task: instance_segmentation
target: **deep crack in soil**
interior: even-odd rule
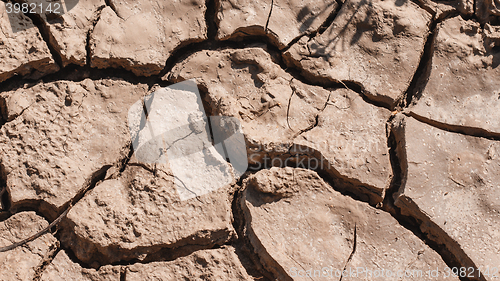
[[[300,70],[284,63],[281,54],[302,37],[295,38],[283,51],[273,45],[267,36],[253,36],[232,41],[219,41],[215,39],[217,32],[216,12],[217,1],[207,0],[205,18],[208,28],[208,39],[202,42],[181,45],[175,49],[165,63],[165,67],[160,74],[149,77],[137,76],[130,71],[115,68],[97,69],[90,67],[91,55],[90,40],[93,28],[87,33],[87,66],[70,65],[62,68],[62,59],[49,32],[39,15],[26,14],[36,26],[47,44],[52,56],[61,69],[56,73],[47,75],[41,79],[45,83],[62,80],[80,81],[86,78],[97,79],[114,77],[134,83],[146,83],[151,89],[154,85],[169,86],[170,82],[163,81],[161,77],[169,74],[175,65],[190,55],[203,50],[221,50],[231,48],[239,49],[258,44],[265,44],[269,52],[281,68],[298,80],[308,85],[319,85],[310,82],[300,74]],[[393,177],[390,187],[385,194],[382,209],[392,215],[404,227],[412,232],[427,245],[439,254],[450,268],[454,267],[467,266],[459,263],[457,258],[447,250],[446,246],[435,243],[430,236],[420,230],[421,223],[432,224],[431,221],[418,221],[412,217],[401,215],[401,211],[394,204],[394,196],[403,186],[406,171],[401,154],[398,155],[397,150],[401,150],[402,140],[398,140],[390,130],[388,130],[388,141]],[[86,187],[82,188],[75,197],[71,199],[59,213],[40,209],[40,202],[31,202],[15,210],[10,210],[10,201],[3,175],[0,182],[2,210],[0,220],[3,221],[17,212],[33,210],[52,222],[43,232],[51,230],[62,220],[72,206],[84,198],[105,177],[106,173],[112,166],[108,165],[103,167],[94,173]],[[245,233],[245,219],[239,206],[238,200],[241,190],[236,189],[232,202],[233,225],[239,237],[226,243],[235,247],[248,273],[258,280],[272,280],[273,276],[261,263]],[[405,108],[419,98],[419,91],[424,87],[429,75],[430,62],[433,54],[433,43],[438,23],[454,15],[450,15],[442,19],[432,21],[419,65],[406,92],[398,104],[398,110]],[[113,263],[115,265],[129,265],[133,263],[147,263],[155,261],[171,261],[203,249],[216,249],[220,246],[189,245],[181,248],[164,249],[141,261],[135,260]],[[446,131],[496,140],[500,140],[500,135],[479,128],[451,125],[442,123],[409,113],[408,115],[422,122]],[[357,200],[368,202],[370,196],[362,193],[358,189],[354,192],[349,188],[353,183],[322,170],[317,170],[318,174],[336,190]],[[376,106],[395,110],[386,104],[370,100],[364,93],[363,85],[348,81],[332,82],[318,86],[330,89],[348,88],[359,94],[364,101]],[[59,251],[64,250],[74,262],[78,263],[83,267],[89,268],[90,266],[78,260],[70,248],[64,244],[49,253],[37,270],[35,280],[39,280],[43,271]],[[25,83],[36,83],[21,77],[13,77],[0,84],[1,91],[13,90],[23,87]],[[320,34],[332,23],[342,6],[340,2],[338,8],[332,12],[319,29],[309,36]],[[128,154],[117,164],[119,173],[124,171],[133,152],[130,144]],[[287,154],[281,157],[297,157],[297,162],[302,158],[314,158],[319,161],[314,155]],[[447,237],[451,246],[461,248],[443,231],[439,235]],[[265,29],[266,33],[274,4],[272,0]],[[348,262],[356,250],[356,227],[354,233],[354,246]],[[126,270],[122,268],[120,279],[126,280]],[[0,249],[7,250],[23,244],[27,241],[21,241],[22,243]],[[106,4],[116,11],[112,1],[108,0]],[[60,229],[55,235],[58,240],[64,230]],[[253,170],[239,180],[238,187],[249,173],[258,172]],[[205,104],[206,110],[209,114],[213,110]],[[30,238],[34,239],[44,233],[41,232]],[[99,14],[94,20],[94,28],[99,18]],[[462,259],[469,259],[464,252]]]
[[[247,172],[238,180],[237,187],[233,195],[232,208],[232,214],[234,219],[233,226],[237,233],[238,237],[232,244],[238,249],[237,255],[244,261],[243,264],[246,268],[248,273],[257,280],[267,281],[274,280],[273,274],[266,270],[249,239],[246,233],[247,229],[246,228],[247,222],[240,206],[241,194],[241,187],[244,179],[255,172]]]

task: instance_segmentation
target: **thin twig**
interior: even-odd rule
[[[7,246],[3,247],[0,248],[0,252],[4,252],[9,251],[23,245],[36,239],[48,232],[48,231],[62,220],[67,214],[73,205],[71,203],[66,210],[57,218],[45,228],[32,236]]]

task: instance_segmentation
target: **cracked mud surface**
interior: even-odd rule
[[[493,280],[500,280],[500,42],[500,3],[496,0],[419,1],[367,0],[325,1],[292,0],[248,1],[225,0],[159,1],[90,0],[81,2],[63,14],[8,14],[9,0],[0,4],[0,280]],[[133,148],[134,139],[144,142],[151,135],[140,122],[131,124],[129,108],[144,107],[154,99],[149,95],[159,89],[191,78],[198,85],[204,105],[177,101],[182,95],[168,96],[163,108],[154,106],[144,117],[151,123],[166,114],[177,117],[178,123],[164,124],[164,129],[194,118],[190,113],[233,117],[240,121],[246,147],[248,171],[236,179],[228,163],[213,149],[203,155],[218,160],[201,175],[179,166],[198,155],[191,151],[185,160],[170,159],[165,163],[144,163]],[[221,188],[193,198],[179,192],[175,183],[180,170],[203,188],[207,183],[221,181],[218,173],[232,175]],[[367,275],[382,270],[405,275]],[[164,136],[175,143],[179,135]],[[201,141],[200,150],[211,144]]]
[[[336,192],[312,171],[298,168],[278,168],[274,167],[269,170],[263,170],[249,177],[243,184],[245,189],[239,199],[245,217],[247,234],[256,252],[262,261],[265,268],[272,272],[281,280],[291,279],[287,269],[298,268],[312,269],[329,267],[338,268],[363,267],[370,265],[374,271],[377,267],[398,270],[421,268],[445,268],[445,264],[439,255],[401,225],[389,214]],[[372,278],[354,278],[358,280],[369,280]]]

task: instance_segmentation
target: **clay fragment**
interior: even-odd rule
[[[68,256],[64,250],[60,250],[51,262],[42,273],[40,280],[43,281],[61,281],[66,280],[89,281],[113,281],[120,280],[121,266],[116,266],[108,265],[100,267],[98,270],[86,268],[82,268],[79,264],[72,261]]]
[[[208,280],[212,281],[223,280],[244,280],[248,281],[253,280],[246,272],[235,253],[233,247],[229,246],[225,246],[219,249],[209,250],[203,250],[195,252],[188,256],[179,258],[173,261],[167,262],[154,262],[146,264],[135,264],[127,267],[125,274],[127,280],[182,280]]]
[[[54,60],[48,48],[36,26],[32,22],[29,18],[19,13],[11,13],[7,14],[6,3],[1,2],[0,7],[0,81],[1,82],[16,75],[25,76],[28,78],[37,79],[45,75],[58,71],[59,67]]]
[[[337,2],[333,0],[321,1],[314,1],[310,0],[304,1],[288,0],[260,1],[245,1],[223,0],[217,2],[217,12],[216,19],[218,27],[217,39],[222,40],[233,39],[256,35],[260,35],[267,36],[278,48],[282,49],[289,45],[294,39],[306,34],[310,34],[317,31],[326,19],[336,10],[338,6]]]
[[[345,269],[348,280],[395,280],[398,273],[407,280],[420,280],[426,274],[424,269],[439,269],[439,275],[441,280],[459,280],[455,277],[444,277],[446,265],[440,256],[407,229],[401,226],[390,214],[343,195],[331,188],[315,173],[309,170],[290,168],[286,167],[260,171],[247,179],[243,185],[245,189],[239,201],[246,223],[246,234],[265,268],[272,273],[277,280],[310,280],[310,278],[326,278],[330,280],[337,280]],[[384,276],[380,277],[384,268]]]
[[[229,200],[228,186],[198,197],[182,201],[174,185],[174,175],[167,164],[152,165],[152,170],[141,163],[132,163],[118,176],[105,180],[98,185],[70,211],[64,224],[67,231],[62,240],[69,245],[80,260],[93,265],[105,264],[136,259],[145,260],[162,250],[176,248],[179,252],[184,247],[210,247],[223,244],[232,238],[234,232],[231,222],[231,204]]]
[[[500,142],[491,140],[444,131],[420,122],[412,118],[404,118],[400,115],[394,122],[394,131],[401,146],[397,155],[402,159],[404,175],[402,186],[395,196],[395,204],[400,208],[402,213],[415,218],[421,222],[420,227],[423,232],[428,234],[436,243],[444,245],[459,261],[463,266],[484,270],[500,260],[500,247],[497,242],[500,237],[498,230],[500,223],[500,190],[498,186],[500,171]],[[484,280],[496,280],[493,275],[486,276],[483,271]],[[478,277],[478,270],[473,270],[474,277]]]
[[[87,63],[87,37],[92,31],[101,11],[105,5],[105,0],[69,0],[63,1],[41,0],[21,0],[29,4],[31,8],[36,7],[31,11],[36,12],[35,17],[39,17],[42,21],[43,27],[49,35],[49,40],[61,59],[62,67],[72,64],[83,66]],[[40,14],[40,7],[44,12]]]
[[[43,261],[45,259],[56,250],[58,246],[58,242],[51,233],[47,233],[36,239],[9,251],[4,252],[0,252],[0,275],[2,280],[14,280],[16,281],[33,280],[36,271]],[[35,234],[49,225],[47,221],[33,212],[22,212],[14,215],[4,221],[0,222],[0,247],[8,246],[27,238]]]
[[[382,196],[392,177],[386,135],[385,124],[390,115],[390,111],[366,103],[357,93],[347,89],[327,90],[321,87],[305,84],[294,78],[275,63],[270,55],[260,48],[248,48],[240,50],[206,51],[197,52],[178,64],[166,78],[175,83],[188,79],[195,79],[201,89],[205,89],[207,102],[213,115],[230,116],[240,119],[247,144],[247,153],[249,164],[256,170],[264,167],[293,165],[327,172],[334,178],[339,180],[339,187],[348,183],[347,189],[376,204],[382,201]]]
[[[288,50],[284,54],[284,59],[288,66],[298,68],[307,79],[313,82],[324,84],[341,81],[354,83],[362,87],[365,94],[369,99],[391,108],[402,96],[408,87],[416,71],[424,50],[424,46],[429,30],[431,15],[416,4],[410,1],[380,1],[350,0],[345,2],[332,24],[323,33],[311,38],[303,37]]]

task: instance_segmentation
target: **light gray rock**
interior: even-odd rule
[[[207,28],[204,16],[206,8],[204,0],[184,1],[155,1],[155,0],[136,2],[125,0],[111,1],[113,9],[109,7],[104,8],[91,36],[91,66],[99,68],[120,67],[132,71],[135,75],[148,76],[159,74],[173,50],[189,43],[202,41],[207,38]]]
[[[419,92],[416,100],[409,108],[410,114],[447,125],[460,126],[464,132],[473,132],[474,128],[483,130],[485,134],[500,136],[500,80],[500,67],[500,53],[494,50],[500,46],[500,30],[486,23],[485,30],[481,29],[479,23],[463,20],[460,16],[445,21],[439,25],[437,35],[434,41],[434,51],[428,79],[421,84],[423,89]]]
[[[218,32],[217,36],[219,40],[224,40],[254,35],[263,35],[268,36],[273,43],[281,49],[286,47],[292,41],[297,37],[317,31],[324,21],[335,11],[338,6],[337,2],[333,0],[322,1],[302,0],[283,0],[267,1],[263,0],[253,1],[248,0],[242,1],[228,0],[216,1],[218,5],[216,18],[218,25]],[[273,3],[271,15],[271,3]]]
[[[58,211],[94,178],[108,167],[118,164],[120,160],[127,156],[130,144],[130,137],[127,122],[127,109],[147,92],[147,85],[135,85],[116,79],[94,81],[87,79],[81,82],[60,81],[45,84],[41,83],[25,88],[20,88],[14,91],[1,93],[7,101],[5,111],[9,121],[0,130],[0,163],[12,204],[12,208],[16,209],[25,206],[39,206],[49,214],[53,215]]]
[[[33,280],[36,270],[41,266],[43,261],[58,247],[58,241],[54,238],[52,234],[48,233],[24,245],[5,252],[0,252],[0,280],[18,281]],[[23,212],[14,215],[4,221],[0,222],[0,247],[8,246],[27,238],[35,234],[49,225],[47,221],[33,212]]]
[[[410,118],[399,116],[395,121],[394,130],[401,146],[398,155],[402,159],[404,176],[402,187],[395,196],[396,204],[403,214],[413,217],[422,222],[421,230],[429,235],[436,243],[444,245],[465,267],[480,267],[483,273],[490,267],[490,276],[482,275],[487,280],[496,280],[491,275],[500,260],[500,247],[497,242],[500,238],[500,190],[499,186],[500,164],[500,142],[440,130]]]
[[[401,226],[390,214],[343,195],[331,188],[315,173],[309,170],[291,168],[287,167],[260,171],[247,179],[244,183],[244,190],[239,202],[246,222],[246,234],[265,268],[274,274],[277,280],[307,280],[325,278],[325,280],[339,280],[343,271],[348,271],[341,280],[420,280],[426,277],[426,270],[439,268],[440,280],[459,280],[455,277],[443,278],[446,265],[438,254],[425,244],[410,231]],[[385,275],[380,277],[383,268]]]
[[[7,13],[5,3],[1,3],[0,6],[0,70],[0,82],[16,75],[24,76],[28,75],[31,78],[38,78],[44,75],[58,71],[59,67],[54,60],[47,46],[38,30],[28,17],[21,14]]]
[[[347,0],[333,22],[322,34],[318,34],[311,39],[304,37],[284,53],[284,59],[288,66],[298,68],[306,78],[311,81],[326,84],[339,81],[352,82],[361,86],[370,99],[391,107],[400,99],[408,87],[418,67],[428,33],[428,28],[431,18],[430,14],[411,1],[381,1]]]

